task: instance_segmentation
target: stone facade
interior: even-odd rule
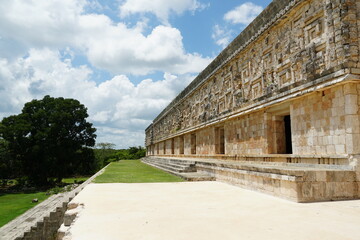
[[[278,180],[272,179],[272,175],[263,174],[264,168],[258,168],[248,175],[236,172],[243,180],[243,186],[256,185],[251,178],[265,188],[269,182],[274,182],[274,186],[293,184],[296,197],[292,196],[287,198],[303,201],[334,199],[359,198],[360,180],[360,64],[359,60],[360,32],[360,0],[274,0],[240,35],[163,110],[146,130],[147,156],[186,158],[185,157],[253,162],[295,164],[315,168],[319,165],[324,167],[332,165],[339,166],[340,171],[353,171],[349,179],[339,181],[330,179],[312,182],[298,174],[295,183],[288,183],[295,175],[290,171]],[[212,174],[219,180],[234,179],[228,182],[241,182],[240,178],[228,177],[235,175],[230,172],[218,171],[209,167],[201,170]],[[312,198],[312,194],[318,188],[325,193],[320,196]],[[342,193],[334,194],[335,189],[343,188],[349,191],[348,195]],[[312,186],[311,193],[305,193],[302,186]],[[325,174],[332,176],[330,171],[322,169],[317,175]],[[279,189],[275,195],[287,189]],[[310,169],[303,169],[300,171],[313,171]]]
[[[143,162],[163,168],[173,165],[180,159],[194,161],[198,173],[209,175],[213,179],[241,186],[298,202],[306,202],[360,198],[360,64],[359,60],[360,32],[360,0],[274,0],[245,30],[158,115],[146,130],[147,157]]]
[[[360,150],[357,144],[359,137],[359,76],[360,70],[359,55],[360,1],[354,0],[323,1],[319,0],[304,1],[298,0],[275,0],[165,109],[146,130],[146,144],[149,155],[194,154],[207,155],[224,154],[228,155],[251,154],[309,154],[326,155],[359,154]]]

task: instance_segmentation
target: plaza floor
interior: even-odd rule
[[[254,240],[267,239],[318,240],[335,240],[360,239],[360,200],[331,202],[309,203],[296,203],[222,183],[218,182],[181,182],[183,183],[107,184],[90,184],[74,198],[72,202],[83,203],[84,207],[70,228],[71,240],[111,240],[115,239],[130,240],[220,240]]]

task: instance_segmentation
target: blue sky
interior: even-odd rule
[[[33,1],[22,0],[0,0],[0,117],[18,114],[25,103],[33,99],[39,99],[46,95],[58,97],[76,98],[88,108],[89,119],[97,129],[97,142],[114,142],[119,149],[144,144],[144,130],[164,107],[212,61],[229,42],[241,32],[271,1],[256,1],[226,0],[222,1],[206,0],[120,0],[116,1],[104,0],[40,0]]]

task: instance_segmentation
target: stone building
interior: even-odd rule
[[[351,188],[352,193],[340,198],[359,198],[359,192],[360,126],[360,57],[359,53],[360,29],[360,0],[275,0],[226,48],[157,116],[146,130],[146,139],[147,155],[164,157],[235,160],[239,162],[257,163],[287,164],[291,167],[319,167],[352,171],[351,180],[340,180],[350,184],[339,188]],[[315,199],[334,199],[330,197],[309,197]],[[204,170],[214,174],[214,170]]]

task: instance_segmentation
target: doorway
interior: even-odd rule
[[[292,141],[291,134],[291,120],[290,115],[286,115],[285,117],[284,115],[284,119],[285,135],[285,153],[288,154],[292,154]]]
[[[273,125],[274,147],[274,153],[277,154],[292,154],[291,125],[291,119],[290,115],[280,115],[276,116],[273,116]]]
[[[225,132],[223,127],[218,127],[216,128],[215,129],[215,153],[218,154],[225,154]]]
[[[191,154],[196,154],[196,134],[191,134]]]
[[[185,137],[181,136],[179,138],[179,154],[184,154],[184,138]]]
[[[174,155],[175,153],[175,148],[174,144],[175,146],[174,138],[172,138],[171,141],[171,154]]]

